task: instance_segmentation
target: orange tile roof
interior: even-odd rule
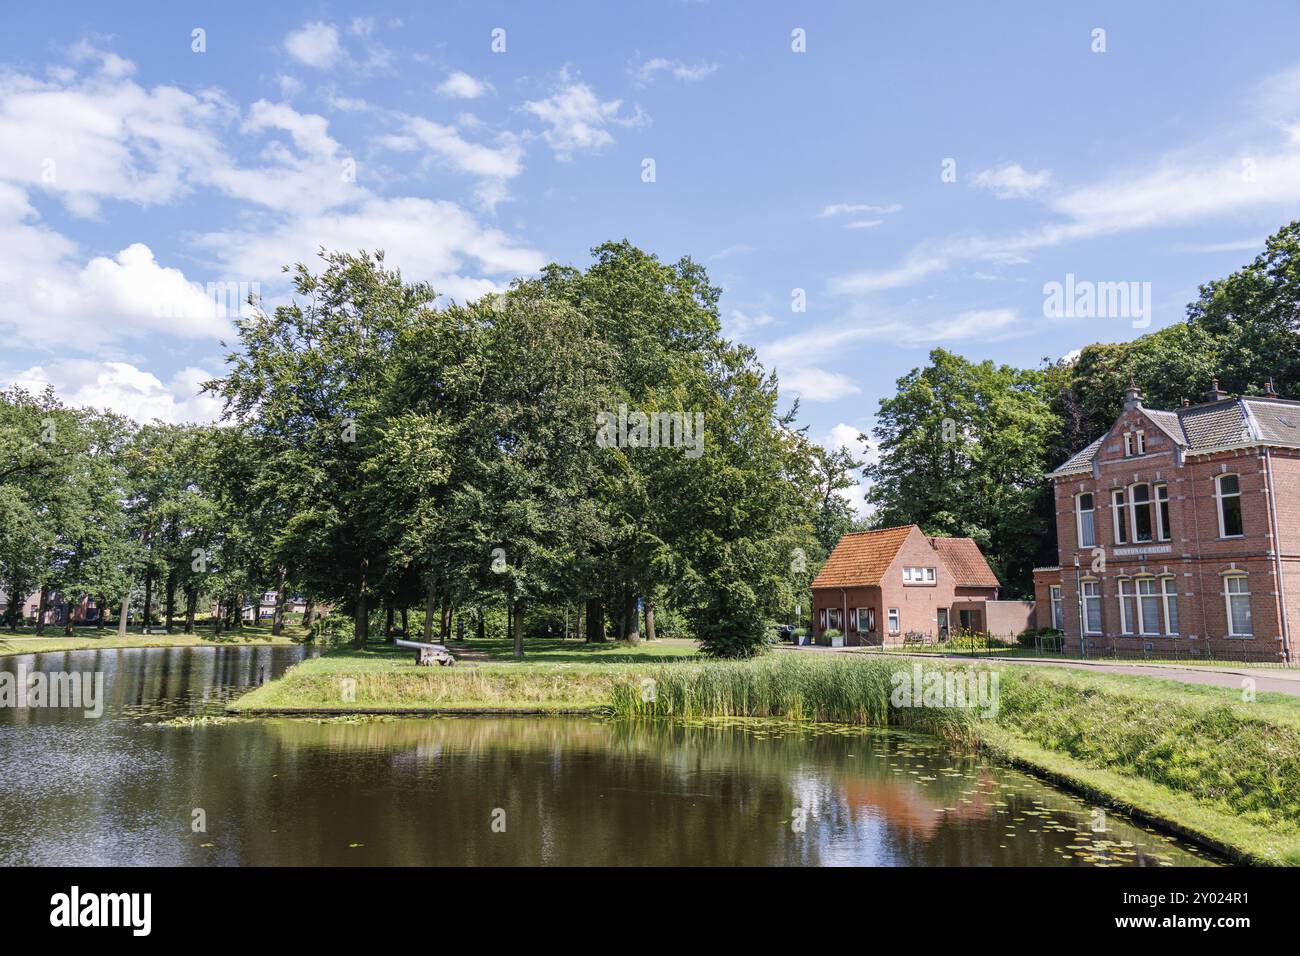
[[[873,531],[847,533],[843,535],[810,586],[813,588],[878,585],[915,525],[908,525]]]
[[[966,538],[935,537],[930,539],[931,544],[944,561],[958,586],[985,587],[1000,587],[999,582],[976,543],[972,539]]]

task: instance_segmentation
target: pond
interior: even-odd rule
[[[398,865],[1204,865],[1214,862],[1195,849],[1099,810],[1028,775],[950,751],[938,740],[895,732],[757,721],[646,724],[579,718],[450,718],[223,719],[180,726],[162,721],[184,715],[218,715],[231,695],[277,675],[307,652],[301,647],[216,647],[67,652],[0,658],[0,671],[102,671],[106,704],[99,719],[73,709],[0,708],[0,864],[245,865],[393,864]]]

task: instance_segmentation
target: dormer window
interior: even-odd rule
[[[1125,457],[1132,457],[1145,454],[1146,448],[1144,430],[1135,430],[1124,433],[1124,453]]]

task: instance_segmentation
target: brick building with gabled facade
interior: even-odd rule
[[[1203,403],[1169,411],[1144,408],[1140,391],[1130,382],[1122,413],[1111,429],[1049,474],[1054,486],[1059,566],[1034,570],[1039,625],[1062,629],[1067,654],[1149,653],[1272,661],[1293,661],[1292,641],[1300,611],[1300,403],[1279,399],[1270,384],[1262,396],[1229,397],[1215,383]]]
[[[839,631],[846,646],[902,644],[909,633],[931,642],[946,640],[953,628],[1012,636],[1031,624],[1033,602],[998,601],[999,582],[975,542],[968,538],[928,537],[915,525],[844,534],[813,581],[813,638],[822,644],[827,630]]]

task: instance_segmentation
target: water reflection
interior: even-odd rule
[[[108,701],[105,719],[93,722],[67,711],[0,712],[0,863],[566,865],[1178,865],[1206,863],[1191,850],[1111,816],[1095,834],[1091,807],[1023,774],[948,752],[935,740],[893,733],[755,722],[720,724],[635,724],[571,718],[434,718],[249,720],[181,727],[159,725],[158,716],[215,713],[236,690],[279,673],[302,652],[295,648],[226,648],[44,654],[42,670],[104,668]],[[207,833],[190,832],[195,808],[206,812]]]

